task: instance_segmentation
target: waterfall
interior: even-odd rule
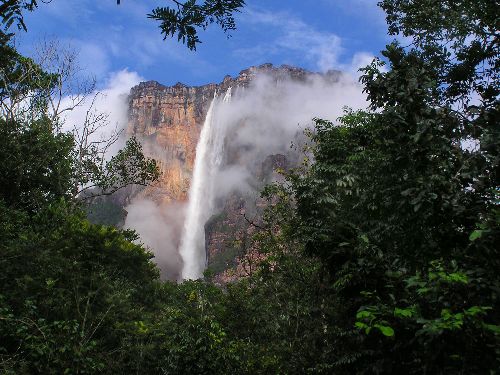
[[[187,214],[184,224],[179,251],[183,261],[183,267],[181,276],[182,280],[191,279],[197,279],[201,277],[206,266],[205,241],[204,225],[213,213],[215,196],[215,179],[223,159],[224,149],[224,139],[225,127],[218,115],[220,108],[230,101],[231,95],[231,87],[226,92],[221,104],[216,93],[209,107],[196,149],[196,154],[192,181],[189,192],[189,198]]]

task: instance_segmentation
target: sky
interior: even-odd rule
[[[123,71],[132,72],[144,80],[155,80],[168,86],[180,82],[189,85],[201,85],[212,82],[220,82],[226,74],[234,76],[247,67],[264,63],[287,64],[315,71],[334,69],[353,72],[370,62],[391,39],[387,36],[384,14],[376,5],[376,0],[247,0],[247,6],[236,18],[237,30],[233,31],[229,39],[217,25],[211,25],[208,30],[200,34],[201,43],[195,52],[173,39],[163,40],[157,22],[146,17],[154,7],[171,5],[170,0],[122,0],[118,7],[115,0],[51,0],[46,4],[41,1],[38,9],[26,15],[27,33],[19,32],[16,41],[21,52],[29,56],[43,40],[57,40],[61,44],[79,52],[79,63],[86,73],[96,78],[98,85],[105,86],[110,78]]]

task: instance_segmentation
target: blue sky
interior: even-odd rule
[[[247,0],[247,8],[237,16],[237,29],[229,39],[215,24],[199,36],[203,42],[194,53],[174,40],[163,40],[157,23],[145,17],[155,6],[170,4],[169,0],[122,0],[120,6],[116,6],[116,0],[53,0],[48,4],[41,3],[39,9],[25,17],[29,33],[20,33],[17,42],[21,51],[30,56],[35,45],[45,38],[56,38],[64,45],[68,45],[79,51],[80,64],[102,84],[114,73],[126,69],[148,80],[155,80],[168,85],[180,82],[190,85],[197,85],[221,81],[226,74],[235,75],[241,70],[249,66],[270,62],[276,65],[289,64],[315,71],[324,71],[328,69],[355,71],[360,65],[364,65],[389,42],[383,12],[376,6],[377,0]]]

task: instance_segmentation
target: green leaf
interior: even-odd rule
[[[370,318],[374,317],[374,315],[371,311],[363,310],[364,311],[360,311],[356,314],[356,318],[359,319]]]
[[[495,334],[496,335],[500,335],[500,326],[498,325],[488,324],[484,324],[483,327],[488,330]]]
[[[482,235],[484,231],[482,230],[475,230],[470,234],[469,239],[470,241],[474,241],[479,238],[481,238]]]
[[[386,326],[378,324],[377,324],[373,326],[381,331],[381,333],[385,336],[390,337],[394,336],[394,330],[390,326]]]
[[[360,329],[364,329],[364,328],[368,327],[367,324],[357,321],[359,322],[355,322],[355,326]]]
[[[397,317],[404,318],[408,318],[413,316],[415,312],[415,309],[412,307],[404,309],[401,309],[396,307],[394,310],[394,316]]]
[[[492,310],[492,307],[488,306],[473,306],[465,310],[466,315],[470,316],[474,316],[479,314],[484,315],[488,310]]]

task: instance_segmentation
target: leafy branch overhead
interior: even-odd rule
[[[177,36],[178,41],[182,41],[191,50],[196,50],[197,43],[202,43],[198,36],[198,29],[206,30],[209,25],[215,23],[219,25],[225,33],[229,32],[236,29],[235,20],[233,14],[245,6],[245,0],[205,0],[201,5],[195,0],[189,0],[183,3],[176,0],[171,0],[175,3],[175,7],[158,7],[151,12],[147,17],[159,21],[161,32],[164,38]]]
[[[0,5],[0,15],[2,19],[1,22],[6,29],[10,28],[13,23],[16,23],[18,29],[23,29],[25,32],[27,29],[23,17],[22,13],[24,10],[33,11],[38,5],[36,0],[2,0],[2,2]]]

